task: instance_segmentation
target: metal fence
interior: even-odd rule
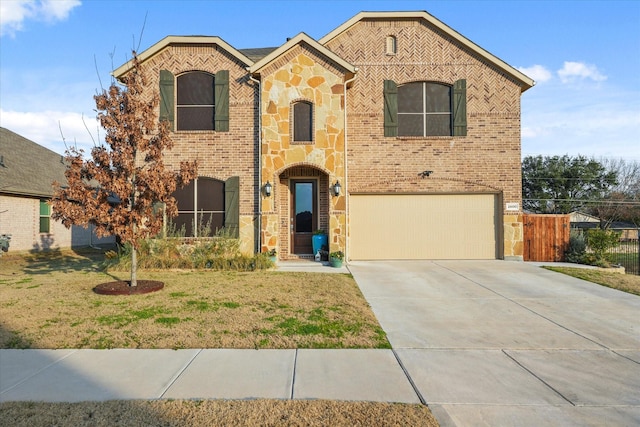
[[[623,239],[618,246],[609,250],[607,254],[612,262],[616,264],[622,265],[625,269],[626,274],[631,274],[640,275],[640,239],[636,238],[636,239]]]

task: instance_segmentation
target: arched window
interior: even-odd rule
[[[386,39],[386,54],[389,55],[396,55],[397,53],[397,40],[395,36],[389,35]]]
[[[196,71],[183,74],[177,77],[177,130],[214,130],[214,114],[215,110],[214,95],[214,75],[205,72]]]
[[[397,86],[398,136],[452,136],[452,88],[448,85],[432,82],[413,82]]]
[[[313,107],[312,103],[305,101],[294,102],[292,106],[293,110],[293,142],[313,142]]]

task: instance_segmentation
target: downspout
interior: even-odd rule
[[[258,149],[258,187],[258,210],[257,214],[259,227],[258,228],[258,246],[256,249],[256,253],[260,253],[262,249],[262,213],[261,209],[262,201],[262,161],[261,146],[262,142],[261,113],[261,81],[255,78],[249,73],[249,78],[251,80],[258,85]],[[247,67],[247,71],[249,72],[249,66]]]
[[[349,255],[349,239],[350,229],[349,214],[348,167],[348,141],[347,108],[348,104],[347,93],[347,85],[355,80],[357,76],[358,68],[355,68],[355,73],[352,78],[344,82],[344,177],[345,199],[345,258],[348,262],[350,258]]]

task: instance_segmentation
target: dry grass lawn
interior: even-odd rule
[[[387,339],[352,277],[344,274],[282,273],[275,271],[235,272],[203,271],[144,271],[139,273],[139,279],[162,280],[166,285],[162,291],[141,295],[113,296],[95,294],[91,289],[99,283],[128,279],[128,272],[105,273],[98,270],[100,257],[94,253],[77,254],[69,251],[27,256],[3,256],[0,260],[0,309],[3,313],[0,331],[0,348],[95,348],[344,348],[390,348]]]
[[[640,296],[640,276],[634,275],[615,273],[610,273],[605,271],[594,269],[563,267],[544,267],[550,270],[565,274],[615,289]]]
[[[158,400],[154,401],[119,401],[76,403],[0,403],[0,419],[10,422],[13,427],[34,427],[60,425],[80,427],[145,426],[181,426],[198,427],[221,426],[392,426],[438,427],[437,422],[426,406],[418,405],[365,402],[342,402],[314,400],[281,401],[277,400],[223,401],[216,400],[198,401],[175,401]]]

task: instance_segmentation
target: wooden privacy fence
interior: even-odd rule
[[[523,257],[525,261],[535,261],[556,262],[564,260],[564,254],[568,247],[570,235],[570,215],[530,214],[524,214],[523,221],[524,252]]]

